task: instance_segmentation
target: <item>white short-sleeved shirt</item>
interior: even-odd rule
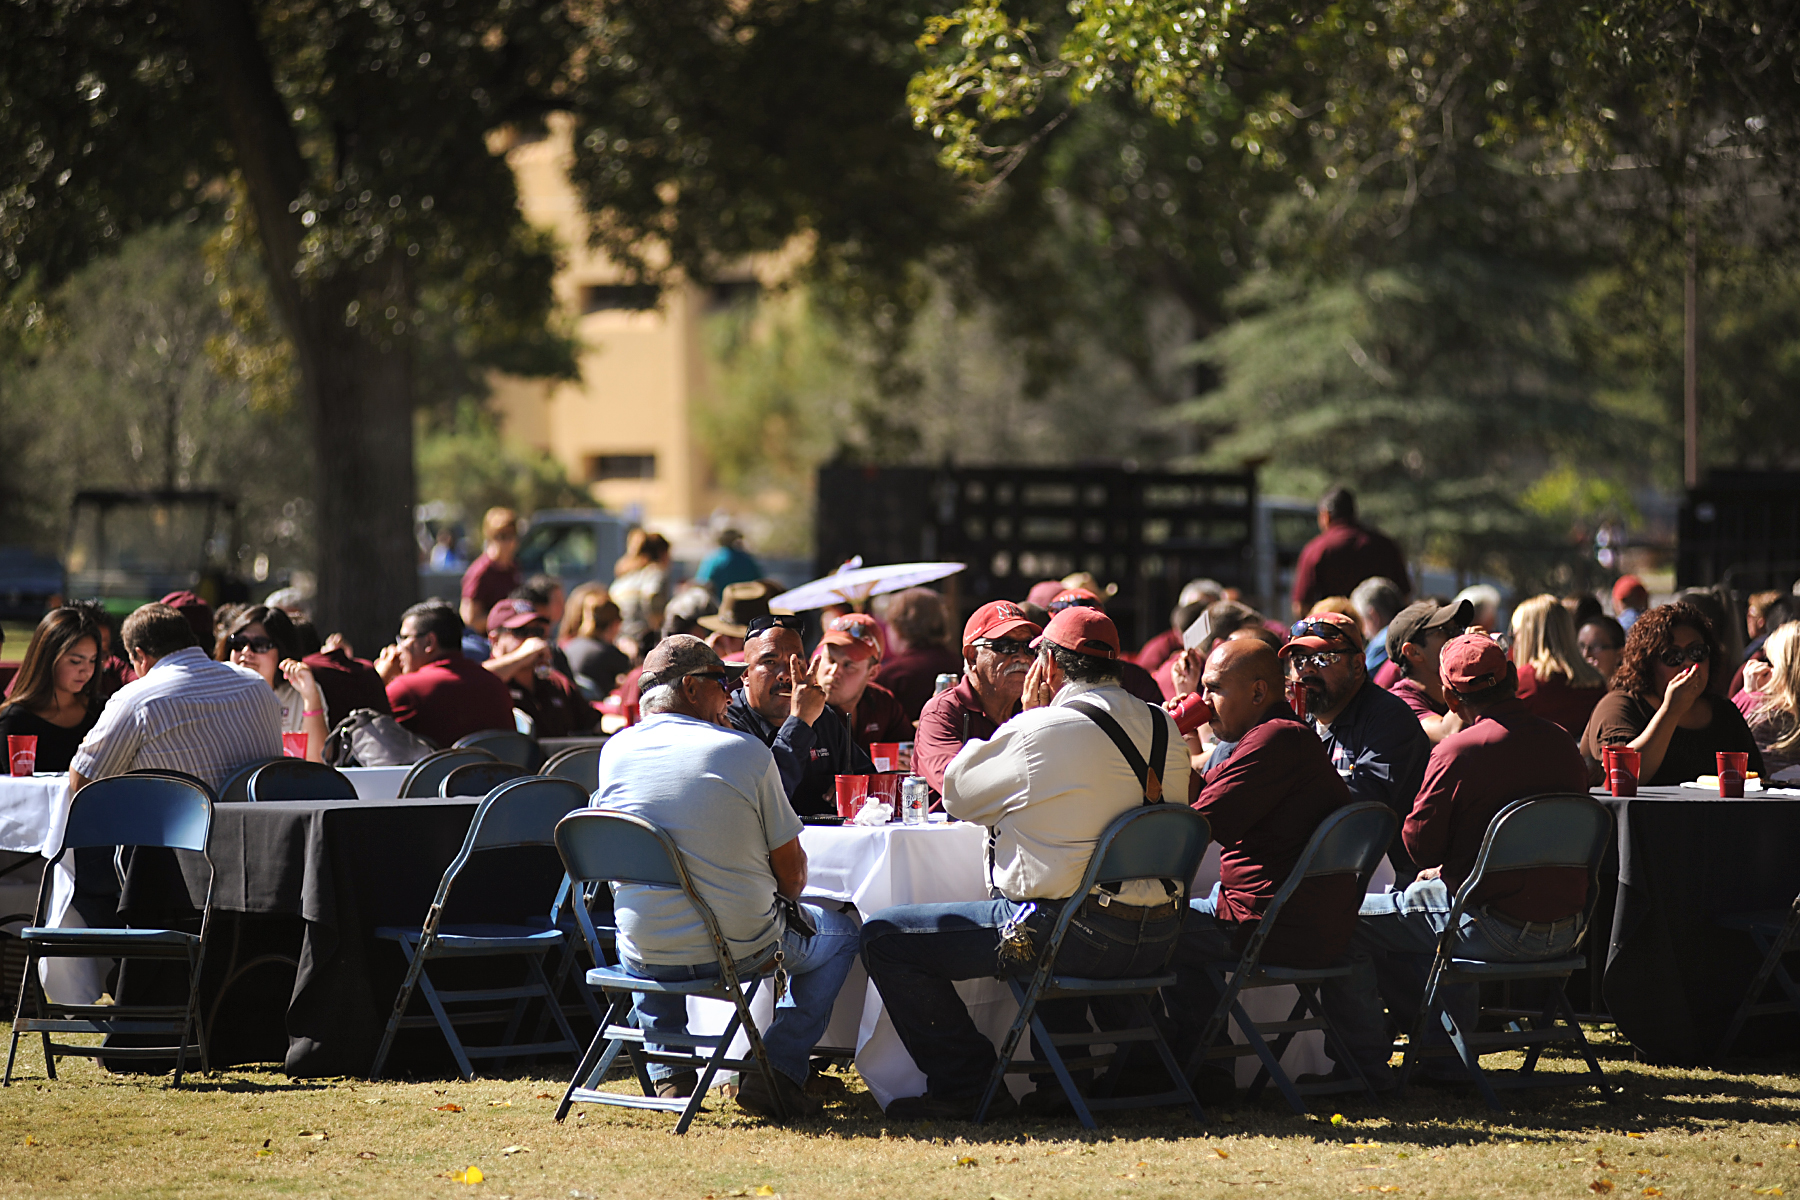
[[[747,959],[769,948],[781,933],[770,851],[797,838],[803,826],[787,800],[771,751],[752,735],[674,713],[657,714],[609,739],[601,755],[594,806],[628,812],[656,824],[674,840],[699,893],[715,913],[735,961]],[[614,905],[621,954],[641,964],[684,965],[713,962],[714,947],[694,907],[675,889],[620,884],[615,889]]]

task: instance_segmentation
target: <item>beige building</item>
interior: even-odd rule
[[[715,487],[692,428],[693,405],[707,383],[700,324],[714,293],[688,284],[663,288],[625,283],[623,272],[588,245],[585,215],[565,171],[571,146],[569,121],[553,118],[546,138],[518,142],[506,153],[517,177],[523,215],[532,225],[555,231],[568,259],[552,284],[560,307],[573,316],[582,345],[580,381],[557,383],[502,377],[495,380],[494,399],[509,436],[554,454],[574,479],[588,484],[595,499],[610,510],[641,513],[646,523],[674,534],[729,504]]]

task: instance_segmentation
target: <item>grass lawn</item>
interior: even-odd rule
[[[354,1196],[576,1199],[761,1196],[998,1197],[1399,1196],[1717,1197],[1800,1194],[1800,1107],[1791,1062],[1737,1065],[1757,1075],[1647,1068],[1601,1036],[1602,1051],[1623,1092],[1608,1104],[1589,1088],[1517,1093],[1514,1111],[1492,1118],[1472,1095],[1424,1088],[1376,1107],[1346,1096],[1314,1118],[1294,1118],[1276,1098],[1211,1110],[1205,1126],[1169,1111],[1119,1115],[1090,1135],[1070,1120],[908,1126],[887,1123],[855,1076],[821,1118],[788,1129],[745,1116],[729,1100],[714,1101],[685,1138],[670,1137],[671,1118],[589,1105],[559,1127],[551,1118],[565,1080],[550,1069],[475,1083],[289,1079],[272,1069],[232,1069],[172,1091],[162,1081],[106,1075],[89,1061],[64,1059],[59,1082],[47,1082],[36,1047],[21,1049],[21,1077],[0,1096],[0,1197]],[[482,1175],[476,1184],[453,1178],[472,1166]]]

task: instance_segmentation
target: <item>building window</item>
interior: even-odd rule
[[[656,456],[652,454],[622,455],[601,455],[591,457],[588,461],[588,478],[590,482],[599,482],[628,479],[648,480],[656,478]]]
[[[656,308],[659,301],[660,289],[654,284],[631,284],[627,285],[591,285],[582,287],[580,292],[581,302],[582,315],[605,311],[644,311]]]

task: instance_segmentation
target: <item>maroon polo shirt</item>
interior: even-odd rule
[[[999,728],[986,714],[968,678],[964,677],[952,688],[932,698],[924,707],[914,739],[913,773],[924,777],[935,793],[942,794],[945,768],[968,740],[988,740]],[[1013,716],[1021,710],[1015,703]]]
[[[1433,749],[1421,789],[1401,832],[1407,852],[1422,866],[1441,866],[1445,885],[1455,893],[1472,870],[1492,818],[1511,801],[1546,793],[1587,793],[1587,769],[1573,739],[1559,726],[1533,714],[1516,698],[1494,706],[1467,728],[1447,737]],[[1586,868],[1546,867],[1491,874],[1472,899],[1476,905],[1489,905],[1519,921],[1554,921],[1579,913],[1586,899]]]
[[[1300,612],[1307,613],[1315,602],[1329,596],[1348,596],[1364,579],[1382,575],[1397,584],[1404,596],[1410,595],[1410,584],[1405,557],[1396,543],[1385,535],[1351,521],[1334,524],[1307,543],[1297,560],[1292,597]]]
[[[1606,687],[1577,688],[1561,676],[1539,678],[1530,663],[1518,667],[1517,699],[1531,712],[1562,727],[1574,740],[1581,737],[1596,706],[1606,693]]]
[[[878,683],[871,682],[866,687],[853,713],[846,716],[853,742],[866,748],[878,742],[909,742],[914,740],[913,726],[894,694]]]
[[[1426,717],[1440,717],[1446,715],[1448,710],[1446,705],[1432,699],[1422,683],[1409,677],[1401,677],[1389,689],[1392,693],[1401,698],[1416,715],[1422,719]]]
[[[390,707],[384,684],[374,666],[365,660],[351,657],[341,647],[307,656],[302,660],[313,672],[333,721],[340,721],[355,709],[369,709],[381,713],[387,713]]]
[[[505,566],[494,560],[485,551],[468,566],[462,579],[461,594],[463,599],[471,600],[485,612],[501,600],[506,598],[521,585],[522,577],[517,565]]]
[[[1241,946],[1291,872],[1321,820],[1353,799],[1316,733],[1279,702],[1237,742],[1230,755],[1206,775],[1193,807],[1207,818],[1221,850],[1219,920],[1237,925],[1236,943]],[[1354,877],[1333,876],[1307,881],[1290,898],[1263,948],[1264,962],[1309,968],[1331,965],[1343,960],[1356,924],[1360,899]]]
[[[875,680],[896,696],[909,720],[918,721],[927,702],[932,699],[937,675],[947,673],[961,676],[963,669],[963,660],[958,652],[942,645],[929,645],[901,651],[884,660]]]
[[[511,693],[503,680],[457,652],[402,675],[387,684],[386,693],[395,719],[404,727],[436,743],[441,748],[450,746],[459,738],[481,730],[515,728]]]

